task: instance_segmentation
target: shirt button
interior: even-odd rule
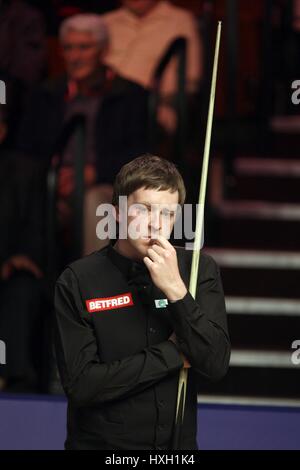
[[[159,407],[163,407],[164,405],[164,401],[163,400],[159,400],[158,403]]]
[[[151,327],[149,329],[150,333],[156,333],[156,329],[155,329]]]
[[[165,428],[165,425],[164,424],[160,424],[158,427],[158,430],[161,431]]]

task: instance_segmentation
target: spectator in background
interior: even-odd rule
[[[42,285],[42,267],[43,263],[42,246],[43,233],[42,224],[42,210],[43,200],[41,196],[43,189],[43,179],[36,162],[19,158],[11,153],[1,158],[0,185],[0,203],[1,221],[0,244],[0,336],[7,346],[7,365],[0,365],[0,391],[29,392],[39,391],[41,386],[41,354],[43,341],[42,326],[46,312],[45,300]]]
[[[191,94],[198,90],[202,74],[202,46],[195,18],[187,11],[172,5],[169,1],[151,0],[123,0],[123,7],[103,16],[109,30],[110,38],[110,46],[105,59],[106,64],[113,68],[120,74],[130,80],[134,80],[146,88],[151,88],[154,71],[171,43],[178,37],[183,37],[187,39],[187,91]],[[167,131],[173,132],[176,126],[176,117],[172,108],[172,97],[176,89],[176,61],[173,60],[166,70],[163,79],[161,87],[162,103],[159,110],[159,121]]]
[[[46,47],[45,24],[42,16],[37,10],[20,0],[0,0],[0,70],[7,73],[12,78],[22,80],[25,84],[30,84],[41,79],[46,65]]]
[[[0,249],[0,338],[7,344],[7,365],[0,365],[0,391],[38,391],[42,385],[41,380],[41,347],[43,339],[41,333],[42,323],[45,312],[45,306],[42,302],[43,295],[42,291],[43,249],[42,243],[43,237],[43,200],[42,196],[44,179],[38,163],[20,157],[12,150],[23,99],[24,83],[16,79],[9,79],[7,74],[0,74],[6,85],[6,104],[0,105],[0,212],[1,216]]]
[[[80,14],[69,18],[61,24],[60,39],[67,75],[55,82],[49,83],[31,97],[28,110],[24,115],[17,140],[17,149],[25,154],[42,159],[48,163],[58,151],[58,144],[63,130],[77,115],[84,116],[86,124],[85,155],[85,181],[86,185],[85,208],[85,254],[101,246],[95,235],[96,219],[96,207],[101,203],[111,201],[112,189],[111,183],[119,169],[123,164],[142,151],[147,151],[146,141],[147,93],[141,86],[119,76],[102,63],[103,56],[107,49],[109,41],[107,29],[100,16],[91,14]],[[74,187],[74,153],[76,149],[76,139],[71,137],[61,151],[62,167],[59,174],[58,191],[60,220],[65,226],[72,209],[72,195]]]

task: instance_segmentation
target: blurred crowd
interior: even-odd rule
[[[49,175],[55,174],[54,210],[55,214],[55,265],[58,272],[76,256],[87,254],[102,247],[106,242],[96,238],[96,209],[99,204],[111,202],[113,181],[121,166],[136,156],[151,151],[149,140],[149,104],[154,85],[155,71],[174,40],[180,37],[186,40],[186,70],[185,91],[190,103],[200,90],[203,71],[202,41],[198,23],[192,13],[164,0],[141,0],[69,2],[45,2],[42,9],[38,3],[18,0],[1,0],[0,6],[0,78],[6,84],[6,104],[0,106],[0,202],[2,227],[0,235],[0,337],[7,345],[6,365],[0,365],[0,391],[38,391],[47,389],[48,372],[46,360],[51,343],[52,284],[55,280],[48,271],[49,237]],[[178,126],[176,109],[177,77],[177,58],[173,57],[164,72],[159,87],[159,103],[157,111],[160,144],[173,138]],[[72,249],[74,230],[76,179],[79,152],[84,187],[82,231],[83,235],[82,253],[75,253]],[[171,152],[166,152],[165,158],[173,159]]]

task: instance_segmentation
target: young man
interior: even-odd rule
[[[68,433],[65,445],[67,449],[157,449],[170,449],[175,413],[179,372],[182,367],[189,367],[186,405],[180,445],[181,449],[197,449],[196,437],[197,425],[197,376],[218,380],[227,372],[230,351],[223,292],[218,268],[213,260],[205,254],[201,255],[196,301],[187,290],[189,279],[192,252],[174,248],[167,239],[174,225],[176,205],[184,203],[185,191],[183,180],[174,165],[168,161],[151,155],[144,155],[123,166],[115,181],[113,201],[116,207],[116,217],[121,227],[128,215],[127,237],[119,237],[116,243],[71,264],[58,279],[56,289],[56,341],[57,359],[63,386],[68,398]],[[126,196],[128,209],[126,213],[118,204],[120,196]]]

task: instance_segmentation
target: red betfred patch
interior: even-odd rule
[[[127,293],[123,294],[118,294],[120,295],[104,298],[99,298],[86,300],[86,306],[89,313],[116,309],[130,306],[134,305],[131,293]]]

